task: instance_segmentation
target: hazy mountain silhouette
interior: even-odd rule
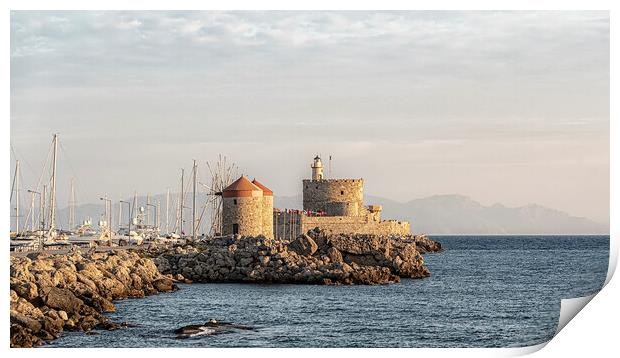
[[[383,206],[382,218],[404,220],[411,222],[413,232],[418,233],[456,235],[461,234],[516,234],[609,234],[609,226],[581,217],[572,216],[564,212],[534,204],[520,207],[507,207],[501,204],[485,206],[465,196],[459,195],[438,195],[424,198],[416,199],[403,203],[375,196],[367,195],[365,199],[365,204],[379,204]],[[283,208],[300,208],[302,200],[301,195],[291,197],[275,197],[274,205]]]

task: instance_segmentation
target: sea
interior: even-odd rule
[[[129,327],[113,331],[96,330],[88,334],[81,332],[65,332],[48,347],[524,347],[546,342],[554,336],[558,322],[561,299],[580,297],[598,292],[604,283],[607,272],[609,255],[609,236],[430,236],[441,243],[445,250],[439,253],[424,254],[424,258],[432,276],[422,279],[404,279],[398,284],[367,286],[326,286],[270,284],[181,284],[179,291],[141,298],[116,301],[117,311],[108,315],[113,321],[130,323]],[[251,326],[254,330],[236,330],[220,334],[206,334],[184,339],[178,339],[173,330],[189,324],[202,324],[210,319]]]

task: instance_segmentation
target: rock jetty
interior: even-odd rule
[[[216,238],[184,248],[179,247],[163,252],[151,251],[154,261],[161,273],[171,275],[177,279],[195,282],[236,282],[322,284],[383,284],[400,282],[400,278],[421,278],[429,276],[430,272],[424,263],[421,253],[441,251],[441,245],[423,236],[392,237],[369,235],[333,235],[322,232],[316,228],[290,242],[271,239],[260,236],[252,237],[229,236]]]
[[[440,251],[442,246],[423,235],[418,236],[332,235],[321,231],[317,228],[290,241],[276,240],[263,237],[226,236],[175,247],[153,245],[138,251],[119,250],[100,253],[91,252],[82,254],[77,251],[66,254],[33,253],[23,257],[11,256],[10,275],[10,347],[34,347],[56,338],[65,330],[89,331],[95,328],[116,329],[121,326],[109,320],[104,314],[115,310],[114,299],[137,298],[178,289],[174,282],[239,282],[317,284],[383,284],[400,282],[400,278],[422,278],[431,275],[420,254]]]
[[[115,329],[120,326],[110,321],[103,313],[115,311],[113,300],[135,297],[142,297],[160,292],[168,292],[178,289],[171,278],[161,275],[151,259],[141,257],[135,252],[118,251],[114,252],[81,254],[76,252],[64,255],[41,253],[34,253],[24,257],[11,257],[10,272],[10,347],[31,347],[40,345],[45,341],[57,338],[63,330],[73,330],[88,331],[94,328]]]

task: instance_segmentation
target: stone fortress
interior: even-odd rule
[[[410,225],[407,221],[381,220],[381,205],[363,205],[363,179],[324,179],[321,157],[316,156],[311,166],[312,172],[311,179],[303,179],[303,210],[273,210],[273,192],[255,179],[251,182],[243,176],[223,190],[223,235],[236,234],[247,236],[265,235],[265,237],[292,240],[298,235],[318,227],[322,230],[334,234],[410,235]]]
[[[363,206],[363,190],[364,184],[363,179],[324,179],[323,168],[320,156],[316,156],[311,166],[312,172],[311,179],[303,180],[303,214],[301,218],[301,232],[305,232],[316,227],[335,234],[339,233],[348,234],[405,235],[410,234],[410,224],[404,221],[388,220],[381,220],[381,213],[382,207],[378,205]]]

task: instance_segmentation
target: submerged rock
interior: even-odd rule
[[[190,338],[198,336],[207,335],[211,335],[232,332],[236,330],[253,330],[254,328],[249,326],[241,325],[236,324],[228,322],[219,322],[213,319],[203,324],[193,325],[188,325],[175,330],[174,332],[177,336],[178,339]]]

